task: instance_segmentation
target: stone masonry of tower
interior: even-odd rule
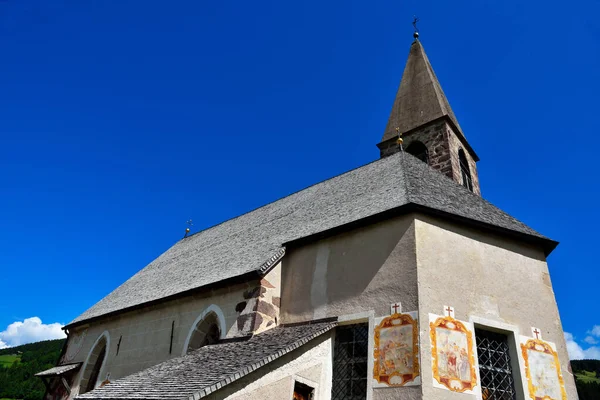
[[[479,159],[467,141],[453,112],[429,61],[419,40],[415,40],[412,45],[403,75],[382,140],[378,145],[382,158],[402,150],[397,143],[398,133],[402,135],[404,149],[408,148],[412,142],[418,141],[424,144],[428,151],[428,164],[435,169],[457,182],[463,185],[459,157],[459,150],[463,148],[471,176],[474,193],[481,195],[476,163]]]

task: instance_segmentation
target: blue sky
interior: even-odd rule
[[[4,1],[0,1],[0,257],[3,295],[0,305],[0,341],[8,345],[55,334],[57,325],[69,322],[181,238],[190,217],[196,231],[378,158],[376,144],[381,138],[411,42],[413,13],[420,17],[421,39],[464,132],[481,159],[478,169],[484,198],[561,243],[548,260],[564,327],[570,334],[572,354],[600,358],[600,327],[597,294],[600,272],[596,260],[598,213],[597,95],[600,91],[600,25],[594,20],[600,11],[598,2],[487,1],[440,2],[396,1],[211,2],[191,1]]]

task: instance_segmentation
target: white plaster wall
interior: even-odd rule
[[[413,220],[413,215],[404,215],[347,232],[295,248],[291,246],[282,262],[282,278],[281,319],[282,323],[291,323],[363,312],[374,310],[375,316],[389,315],[389,304],[400,300],[405,310],[416,310],[417,304],[416,263]]]
[[[211,305],[221,309],[225,319],[226,337],[234,337],[239,335],[236,320],[239,314],[235,310],[236,304],[244,300],[244,292],[248,289],[258,286],[258,281],[255,281],[201,294],[194,295],[126,313],[77,328],[72,334],[86,330],[86,335],[80,350],[71,362],[84,362],[97,338],[106,330],[110,336],[110,343],[107,349],[107,358],[100,380],[104,380],[109,373],[111,381],[131,374],[182,354],[184,343],[197,318]],[[173,345],[172,352],[169,353],[171,327],[174,320]],[[76,377],[74,387],[74,393],[78,393],[79,377]],[[122,337],[118,355],[117,348],[121,335]]]
[[[442,314],[444,304],[455,307],[455,317],[460,320],[477,322],[488,321],[498,327],[514,327],[523,334],[530,335],[530,327],[535,326],[542,330],[544,339],[556,344],[569,400],[577,399],[573,377],[568,371],[569,360],[557,306],[549,277],[548,269],[543,252],[539,249],[497,236],[458,226],[426,216],[419,216],[415,222],[416,248],[418,273],[419,311],[421,316],[431,313]],[[433,388],[433,380],[431,368],[431,346],[427,318],[420,318],[420,331],[423,398],[434,400],[439,399],[460,399],[477,398],[473,395],[454,393],[446,390]]]
[[[293,385],[296,380],[315,388],[315,400],[329,400],[331,396],[332,364],[332,333],[327,333],[267,365],[266,365],[249,375],[208,396],[206,400],[231,400],[254,399],[285,400],[291,400],[293,395]]]

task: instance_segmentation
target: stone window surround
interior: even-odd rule
[[[519,343],[520,331],[518,326],[513,325],[498,321],[471,315],[468,320],[477,328],[489,331],[496,332],[506,335],[509,347],[513,377],[517,400],[525,400],[529,398],[526,395],[528,392],[527,382],[525,378],[525,367],[524,362],[519,355],[520,344]],[[478,380],[480,386],[479,367],[477,364]]]
[[[375,317],[374,310],[370,310],[363,312],[343,315],[338,317],[338,325],[340,326],[361,323],[368,323],[368,354],[371,355],[374,353],[374,327],[375,325],[374,321]],[[367,395],[366,400],[373,400],[373,390],[372,373],[374,365],[374,359],[370,355],[367,359]],[[335,343],[335,330],[334,328],[332,338],[332,343]],[[292,390],[292,396],[293,394],[293,388]]]
[[[110,351],[110,337],[109,332],[105,330],[104,332],[100,334],[96,340],[91,348],[81,369],[81,372],[79,384],[79,393],[81,393],[82,389],[85,390],[84,385],[87,386],[89,377],[87,379],[85,376],[89,362],[95,353],[100,342],[103,338],[105,341],[105,347],[106,349],[104,358],[101,365],[97,380],[94,384],[95,388],[99,381],[101,382],[105,379],[104,376],[108,358]],[[98,360],[94,360],[94,364],[95,362]]]
[[[189,343],[197,326],[201,323],[204,318],[211,313],[214,313],[217,317],[219,324],[220,335],[221,335],[220,339],[223,339],[227,332],[225,317],[223,312],[220,307],[214,304],[212,304],[205,308],[200,314],[193,323],[189,331],[184,344],[182,352],[182,356],[186,355]]]

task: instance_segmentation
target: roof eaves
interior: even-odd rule
[[[65,330],[70,329],[76,326],[82,325],[108,317],[141,308],[148,307],[167,301],[186,296],[199,292],[213,289],[216,287],[227,285],[242,281],[262,278],[284,257],[286,249],[283,247],[274,254],[256,269],[243,274],[231,277],[189,290],[181,292],[165,297],[118,310],[86,319],[81,320],[67,324],[61,329]]]
[[[537,236],[517,231],[491,224],[472,219],[419,204],[415,203],[410,203],[412,211],[439,217],[449,220],[453,220],[485,231],[489,231],[506,236],[521,240],[528,243],[541,246],[546,257],[556,248],[559,242],[553,240],[543,236]]]
[[[419,212],[430,215],[440,217],[447,220],[451,220],[462,223],[481,230],[495,233],[521,240],[533,244],[541,246],[546,257],[556,248],[558,242],[542,236],[537,236],[516,231],[444,211],[433,208],[411,201],[405,204],[359,220],[355,221],[307,236],[295,239],[283,244],[287,247],[292,246],[296,246],[323,239],[343,232],[347,232],[354,229],[379,222],[391,217],[407,214],[413,212]]]
[[[282,247],[282,248],[260,266],[257,271],[263,276],[267,274],[284,256],[286,251],[285,247]]]

